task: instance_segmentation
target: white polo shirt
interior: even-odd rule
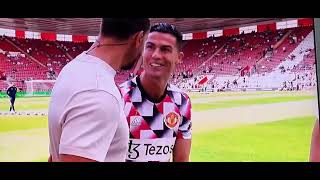
[[[88,55],[83,52],[64,67],[58,77],[52,92],[48,115],[50,144],[50,152],[53,161],[60,161],[59,154],[66,154],[78,156],[102,162],[105,161],[115,161],[120,162],[125,161],[129,137],[129,130],[123,110],[124,102],[119,90],[116,85],[114,79],[116,72],[112,67],[100,59],[94,56]]]

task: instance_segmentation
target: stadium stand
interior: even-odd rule
[[[172,76],[171,82],[182,88],[201,89],[205,87],[215,88],[219,90],[226,89],[230,87],[240,87],[244,88],[255,87],[267,87],[260,83],[271,85],[267,88],[279,86],[281,82],[277,82],[273,77],[279,75],[290,74],[288,77],[296,74],[303,73],[307,70],[310,75],[314,76],[311,71],[314,70],[314,64],[315,62],[312,26],[305,26],[292,28],[273,30],[267,30],[260,32],[241,33],[237,35],[223,36],[216,37],[212,36],[202,39],[184,40],[184,44],[183,51],[185,55],[182,63],[178,65],[175,72]],[[34,80],[54,80],[58,75],[63,67],[75,57],[90,47],[93,42],[70,42],[34,39],[2,36],[0,38],[0,63],[1,69],[5,75],[7,82],[0,81],[0,89],[3,90],[8,86],[8,82],[15,82],[18,88],[25,91],[27,87],[25,81]],[[128,79],[133,76],[133,69],[126,71],[117,71],[116,82],[120,83]]]

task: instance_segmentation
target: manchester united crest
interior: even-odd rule
[[[165,123],[168,128],[173,129],[178,123],[180,119],[180,115],[175,112],[171,112],[167,114],[164,120]]]

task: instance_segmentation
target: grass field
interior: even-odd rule
[[[314,96],[297,96],[299,97],[291,96],[285,96],[283,97],[268,97],[264,98],[246,99],[235,100],[217,101],[215,103],[214,99],[212,102],[204,103],[197,103],[197,104],[193,106],[193,110],[196,111],[203,111],[211,109],[224,108],[238,107],[243,106],[247,106],[259,104],[268,104],[284,102],[298,101],[303,100],[314,99]]]
[[[262,162],[275,161],[308,161],[309,151],[309,144],[312,126],[314,121],[314,117],[311,116],[305,117],[287,119],[275,122],[231,128],[214,131],[212,132],[194,133],[193,140],[191,159],[193,161],[207,162],[214,161],[224,162],[225,161],[229,162],[236,161],[258,161]]]
[[[314,111],[309,111],[310,108],[315,108],[316,99],[315,92],[233,92],[235,93],[189,94],[193,103],[193,133],[191,161],[205,161],[209,162],[218,161],[226,161],[230,162],[241,161],[308,161],[310,138],[315,115]],[[48,153],[48,141],[47,116],[16,116],[0,116],[0,161],[47,161]],[[48,108],[49,98],[18,98],[16,101],[16,110],[19,111],[42,111]],[[0,111],[8,111],[8,99],[0,99]],[[237,115],[233,115],[234,112],[244,112]]]
[[[15,105],[15,107],[16,111],[35,110],[47,110],[48,108],[49,97],[31,97],[29,98],[16,98]],[[10,107],[9,105],[10,105],[9,99],[5,98],[0,98],[0,111],[8,111]]]

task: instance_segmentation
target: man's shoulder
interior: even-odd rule
[[[173,102],[174,102],[178,105],[182,105],[187,103],[191,100],[190,99],[187,93],[182,90],[176,86],[172,84],[169,84],[167,88],[167,94],[169,95]]]
[[[67,72],[73,73],[75,71],[81,71],[90,70],[90,66],[95,64],[89,63],[81,63],[83,58],[81,55],[79,55],[76,57],[71,61],[65,65],[62,69],[61,73],[69,73]],[[83,75],[86,73],[81,74]],[[82,75],[80,74],[79,74],[80,76]]]
[[[116,87],[115,88],[114,78],[110,73],[106,73],[101,67],[94,63],[91,63],[86,61],[82,61],[83,57],[79,55],[64,67],[59,75],[57,80],[56,82],[57,86],[63,86],[60,88],[71,88],[72,85],[72,89],[77,90],[90,90],[94,89],[98,90],[115,91]],[[110,82],[108,83],[105,82]]]

